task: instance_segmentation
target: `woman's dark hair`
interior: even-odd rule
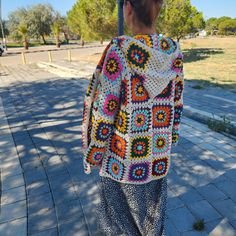
[[[163,1],[163,0],[125,0],[125,2],[127,2],[129,1],[132,6],[134,9],[136,17],[137,20],[141,23],[148,27],[151,27],[154,23],[161,9],[161,8]]]

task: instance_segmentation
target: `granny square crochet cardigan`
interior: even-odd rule
[[[183,108],[183,92],[184,88],[183,69],[183,56],[180,49],[179,44],[170,38],[161,36],[156,35],[137,35],[133,37],[125,36],[121,36],[113,39],[107,47],[94,73],[87,90],[84,102],[84,109],[82,129],[82,133],[84,157],[83,160],[85,173],[90,174],[93,167],[100,167],[99,175],[110,178],[118,182],[134,184],[143,184],[166,176],[170,167],[171,147],[179,142],[179,129]]]

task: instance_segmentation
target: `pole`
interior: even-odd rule
[[[2,34],[4,48],[7,50],[6,44],[6,40],[4,32],[3,24],[2,17],[2,4],[1,0],[0,1],[0,22]]]
[[[123,8],[124,0],[118,0],[118,35],[120,36],[124,34],[124,23]]]

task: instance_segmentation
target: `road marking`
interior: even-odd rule
[[[220,100],[235,104],[236,106],[236,102],[231,100],[220,97],[219,97],[212,95],[205,94],[204,96],[209,97]]]

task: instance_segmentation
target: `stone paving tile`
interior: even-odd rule
[[[206,200],[201,200],[203,201],[192,202],[194,203],[188,203],[187,205],[190,210],[197,219],[204,219],[205,222],[211,221],[217,219],[222,218],[222,214],[221,216]]]
[[[207,184],[209,185],[199,187],[198,189],[197,187],[197,190],[204,198],[210,202],[222,199],[226,199],[228,197],[214,185],[212,184]]]
[[[48,193],[51,191],[49,185],[48,180],[39,180],[41,181],[37,181],[27,186],[26,187],[26,191],[27,195],[34,196],[38,196],[43,194]]]
[[[77,219],[77,217],[82,216],[84,217],[83,212],[83,210],[81,206],[80,199],[79,201],[78,199],[73,201],[67,202],[64,204],[62,204],[56,205],[56,210],[58,219],[60,224],[61,224],[64,222],[72,221],[73,219]]]
[[[180,233],[182,233],[186,231],[188,231],[192,229],[192,226],[196,219],[188,209],[184,206],[173,210],[167,211],[167,213],[168,217]]]
[[[0,222],[0,223],[4,223],[5,222],[14,220],[19,218],[26,217],[26,201],[24,200],[22,201],[21,201],[6,205],[2,205],[1,207]]]
[[[234,228],[228,223],[227,219],[222,219],[220,220],[219,220],[207,223],[206,226],[206,231],[207,231],[209,236],[235,236],[236,234],[236,232]]]
[[[54,204],[51,193],[45,193],[45,194],[37,196],[33,196],[29,195],[28,198],[28,205],[27,203],[28,210],[28,214],[29,216],[33,214],[35,214],[41,212],[45,212],[49,210],[54,207]]]
[[[38,181],[47,179],[47,178],[44,168],[36,168],[35,170],[29,171],[24,173],[24,176],[26,185],[29,185],[33,183]]]
[[[59,225],[59,231],[60,235],[67,236],[87,236],[91,235],[89,234],[87,226],[85,221],[82,215],[81,217],[76,219],[76,221],[73,221],[67,222],[63,224]]]
[[[203,198],[197,191],[197,190],[193,188],[193,189],[188,190],[187,192],[179,196],[182,201],[186,204],[195,202],[199,203],[200,200],[203,200]]]
[[[28,234],[30,235],[34,233],[42,231],[48,229],[55,228],[57,225],[57,221],[55,212],[54,208],[53,208],[46,211],[40,211],[34,214],[28,216]]]
[[[226,219],[232,220],[230,221],[236,220],[236,213],[235,215],[236,210],[236,206],[235,202],[234,202],[230,199],[226,199],[222,200],[218,200],[210,203],[214,206],[213,207],[223,216],[228,218]]]
[[[57,228],[53,228],[52,229],[44,230],[36,233],[30,234],[27,235],[31,236],[56,236],[60,235],[58,234],[58,230]]]
[[[25,186],[21,186],[21,187],[14,188],[9,190],[3,191],[1,197],[1,205],[11,204],[12,203],[24,200],[26,199],[25,188]]]
[[[224,192],[226,196],[227,195],[230,198],[235,202],[236,202],[236,183],[233,182],[229,180],[227,181],[221,182],[216,184],[216,187],[220,190]]]
[[[169,236],[173,236],[171,235],[176,236],[180,236],[180,234],[177,230],[176,228],[171,221],[167,218],[166,221],[166,234]]]
[[[24,182],[23,174],[18,174],[20,175],[6,176],[5,178],[1,178],[2,182],[2,191],[8,190],[14,188],[22,186],[24,186],[25,183]]]
[[[15,220],[0,224],[0,236],[26,236],[27,234],[26,221],[27,221],[26,217],[23,218]]]
[[[58,204],[67,202],[72,201],[78,199],[78,197],[76,193],[75,188],[72,186],[68,187],[70,188],[58,188],[54,190],[52,191],[54,192],[52,192],[55,204]]]

